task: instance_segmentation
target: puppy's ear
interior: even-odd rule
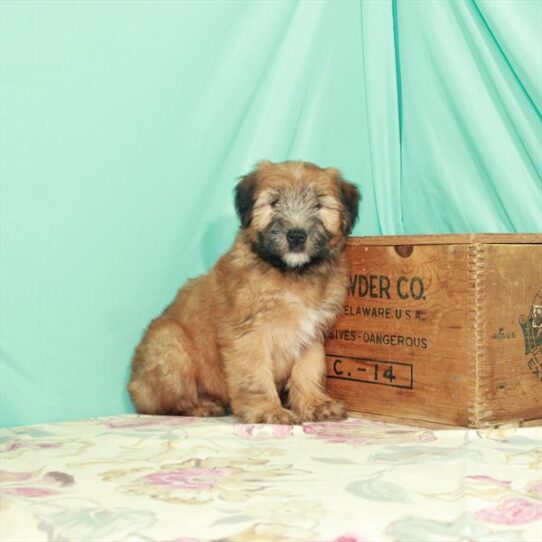
[[[255,171],[242,177],[240,181],[235,188],[235,207],[241,223],[241,227],[245,228],[249,226],[251,220],[252,210],[254,204],[255,194],[257,183],[257,175]]]
[[[360,192],[357,186],[341,178],[339,180],[340,197],[345,210],[344,231],[346,235],[351,233],[358,218],[359,203],[361,198]]]

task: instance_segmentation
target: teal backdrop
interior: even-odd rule
[[[1,201],[0,422],[5,426],[124,412],[131,409],[125,388],[131,354],[146,324],[168,303],[184,279],[207,270],[231,242],[237,227],[231,196],[236,179],[260,159],[301,159],[338,167],[364,194],[357,234],[377,234],[542,231],[542,3],[537,0],[416,1],[103,1],[1,1]]]

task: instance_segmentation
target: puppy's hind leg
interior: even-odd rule
[[[132,375],[128,388],[137,412],[151,414],[183,414],[190,413],[198,403],[198,396],[194,363],[198,358],[195,348],[187,333],[180,324],[172,320],[164,318],[159,318],[152,322],[136,350],[132,367]]]

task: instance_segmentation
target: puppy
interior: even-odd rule
[[[304,162],[273,163],[265,161],[259,163],[253,172],[243,177],[235,189],[235,206],[241,222],[241,228],[232,247],[206,275],[188,281],[171,304],[148,327],[134,355],[129,391],[138,412],[152,414],[180,414],[198,416],[223,415],[228,409],[246,423],[292,424],[305,421],[343,419],[346,415],[345,407],[325,394],[325,375],[324,332],[330,328],[343,309],[347,280],[347,264],[342,250],[357,218],[359,195],[356,187],[342,179],[339,171]]]

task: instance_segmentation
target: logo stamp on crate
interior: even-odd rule
[[[426,300],[424,280],[418,276],[409,277],[401,275],[395,280],[386,275],[365,274],[351,274],[348,291],[348,295],[354,297],[379,299],[422,300]]]
[[[373,384],[409,389],[413,389],[413,368],[412,364],[398,362],[384,361],[340,355],[327,354],[328,378]]]
[[[507,331],[504,326],[500,326],[502,327],[499,327],[498,331],[492,334],[491,336],[492,340],[502,341],[516,338],[516,333],[513,331]]]
[[[395,334],[391,334],[383,332],[374,332],[358,331],[354,329],[339,329],[335,329],[325,333],[325,340],[336,340],[354,342],[363,342],[363,343],[396,347],[416,348],[424,350],[428,347],[428,339],[425,337]]]
[[[528,357],[527,365],[537,379],[542,382],[542,286],[537,293],[527,316],[523,315],[520,316],[519,323],[522,329],[525,343],[525,353]]]

